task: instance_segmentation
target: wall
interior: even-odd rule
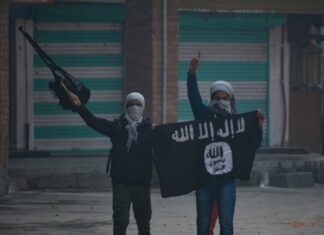
[[[126,0],[125,3],[126,10],[125,15],[125,95],[130,92],[137,91],[143,94],[146,100],[146,109],[145,114],[151,118],[154,124],[158,124],[162,122],[162,89],[163,85],[162,80],[162,51],[162,26],[162,13],[162,0]],[[177,96],[178,88],[177,84],[178,36],[178,9],[176,0],[170,0],[166,3],[168,7],[167,48],[167,91],[166,108],[167,112],[166,119],[167,122],[173,122],[177,121]]]
[[[290,90],[290,121],[289,146],[302,146],[307,147],[313,152],[321,153],[321,123],[322,89],[316,90]]]
[[[290,95],[289,142],[289,146],[304,146],[309,148],[313,152],[321,153],[322,148],[322,104],[323,106],[322,99],[322,77],[321,73],[322,69],[321,49],[317,46],[308,41],[291,41],[290,70]]]
[[[268,122],[269,124],[269,146],[287,145],[288,141],[288,135],[289,127],[288,129],[289,111],[289,45],[287,41],[285,26],[278,26],[271,29],[270,31],[269,54],[270,62],[269,69],[270,67],[269,82],[269,100],[270,114]]]
[[[0,1],[0,195],[7,192],[7,184],[6,180],[8,159],[9,133],[9,0]]]

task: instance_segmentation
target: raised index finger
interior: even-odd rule
[[[200,61],[200,55],[201,55],[200,51],[198,51],[198,58]]]

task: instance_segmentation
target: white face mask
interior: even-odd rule
[[[136,122],[141,122],[143,118],[142,116],[143,112],[143,107],[138,105],[133,105],[126,108],[126,112],[130,119],[131,119]]]
[[[209,102],[208,106],[211,111],[216,114],[222,116],[229,114],[231,111],[230,101],[226,100],[219,100],[211,99]]]

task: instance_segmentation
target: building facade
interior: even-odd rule
[[[116,118],[123,110],[123,100],[126,94],[132,91],[142,92],[146,99],[146,115],[150,117],[155,125],[168,122],[186,121],[193,118],[186,93],[186,76],[190,59],[201,51],[201,64],[198,71],[199,86],[204,102],[208,102],[208,88],[214,80],[226,80],[233,84],[239,113],[262,108],[266,116],[264,146],[306,146],[317,153],[321,151],[322,96],[321,79],[321,54],[317,42],[323,40],[317,30],[322,23],[321,14],[324,8],[324,2],[317,0],[310,1],[300,0],[292,6],[289,1],[237,1],[145,0],[114,0],[78,1],[70,0],[44,1],[43,5],[35,1],[1,1],[1,62],[0,108],[1,144],[1,166],[5,173],[9,152],[35,152],[44,151],[48,154],[95,154],[109,151],[110,144],[108,139],[88,128],[77,114],[61,109],[47,84],[53,79],[52,74],[18,30],[20,26],[33,37],[55,62],[84,83],[92,91],[87,107],[96,115],[110,119]],[[9,61],[10,65],[10,90],[9,85]],[[313,114],[311,119],[304,112]],[[10,122],[9,117],[9,95],[10,99]]]
[[[0,1],[0,195],[6,193],[8,189],[7,171],[8,167],[9,143],[9,26],[9,1]]]

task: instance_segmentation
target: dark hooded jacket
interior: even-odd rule
[[[137,141],[133,143],[128,152],[126,145],[128,137],[128,133],[125,127],[128,123],[123,113],[119,118],[112,121],[96,117],[83,105],[77,110],[81,116],[90,127],[104,135],[110,137],[112,143],[112,147],[110,151],[107,169],[108,171],[110,159],[111,161],[111,171],[110,173],[113,185],[122,184],[130,186],[139,186],[146,187],[150,186],[152,175],[152,141],[151,136],[152,126],[151,122],[148,118],[144,117],[142,122],[137,126],[138,136]]]

